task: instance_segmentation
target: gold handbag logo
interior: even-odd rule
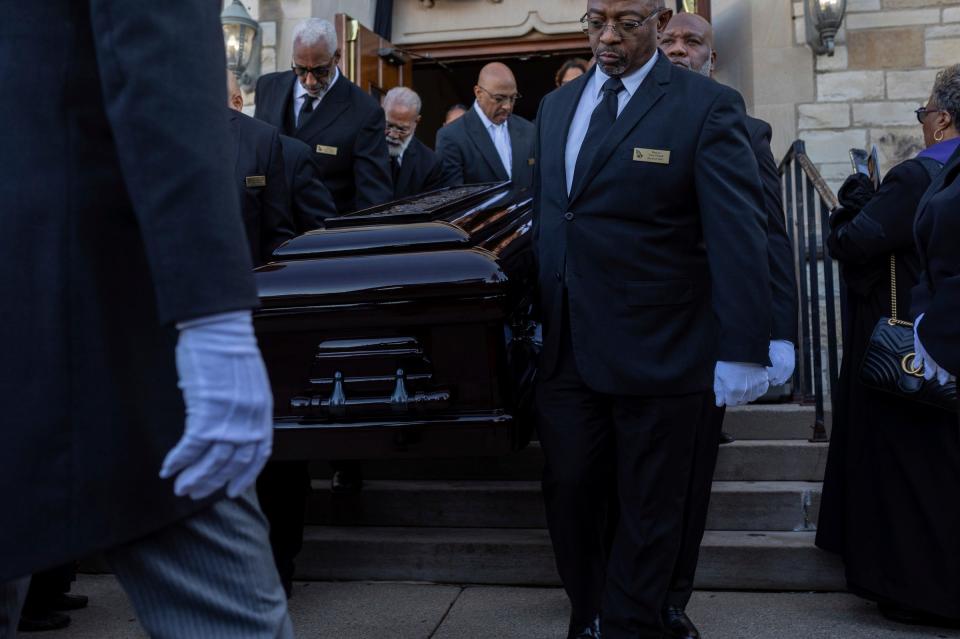
[[[902,358],[901,365],[902,370],[907,374],[919,378],[924,378],[924,368],[922,364],[917,367],[915,353],[909,353]]]

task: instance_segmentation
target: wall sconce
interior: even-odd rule
[[[818,55],[825,54],[833,57],[835,48],[835,36],[842,23],[846,9],[846,0],[804,0],[804,6],[807,40],[811,47]]]
[[[254,56],[258,53],[260,41],[260,28],[258,22],[253,19],[239,0],[233,0],[232,4],[226,7],[221,14],[221,20],[226,51],[227,63],[227,68],[233,71],[242,86],[252,86],[256,80],[255,74],[249,73],[259,68],[258,59]]]

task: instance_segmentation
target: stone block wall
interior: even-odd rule
[[[851,170],[848,152],[851,147],[868,148],[877,145],[883,171],[916,154],[923,146],[921,130],[913,111],[928,100],[937,71],[960,61],[960,0],[848,0],[847,17],[838,36],[835,57],[817,56],[815,72],[815,100],[797,105],[797,136],[806,141],[808,153],[832,188],[836,190]],[[802,2],[794,2],[794,30],[798,46],[806,41]]]

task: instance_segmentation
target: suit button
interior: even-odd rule
[[[562,280],[562,276],[560,272],[559,271],[555,273],[555,277],[558,282],[559,282]]]
[[[564,218],[569,221],[573,220],[575,216],[572,212],[567,212],[564,214]]]

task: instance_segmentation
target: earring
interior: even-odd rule
[[[934,139],[936,142],[940,142],[943,140],[944,136],[944,131],[942,130],[937,130],[934,135]]]

